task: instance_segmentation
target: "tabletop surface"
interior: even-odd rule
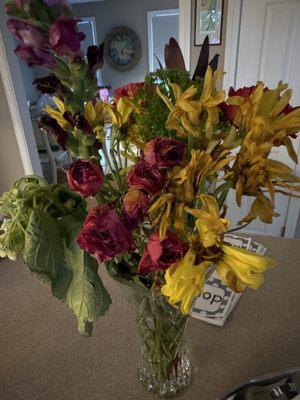
[[[95,323],[93,338],[81,337],[77,332],[75,319],[65,305],[53,298],[48,287],[32,276],[21,262],[2,260],[0,264],[0,400],[122,400],[153,399],[142,388],[136,377],[136,373],[140,350],[140,343],[131,306],[127,303],[124,289],[102,272],[103,279],[113,299],[113,303],[107,315]],[[266,254],[276,259],[278,266],[266,273],[264,285],[257,291],[248,289],[223,327],[213,326],[195,319],[189,321],[187,334],[193,368],[193,381],[187,392],[181,396],[181,400],[212,400],[231,387],[255,376],[284,368],[300,366],[300,240],[264,237],[255,238],[269,249]]]

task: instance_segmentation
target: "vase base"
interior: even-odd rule
[[[139,367],[138,372],[138,378],[146,390],[150,393],[161,399],[165,399],[172,398],[176,397],[183,393],[188,387],[191,380],[191,364],[189,359],[186,354],[181,357],[179,362],[177,364],[176,368],[172,368],[167,379],[158,379],[153,372],[151,367],[149,368],[150,364],[144,357]]]

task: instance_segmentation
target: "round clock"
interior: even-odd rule
[[[126,27],[117,27],[108,33],[105,38],[104,43],[104,53],[106,60],[111,67],[119,71],[127,71],[133,68],[139,62],[141,55],[141,43],[139,38],[135,32],[131,29]]]

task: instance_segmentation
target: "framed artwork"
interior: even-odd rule
[[[131,29],[127,27],[119,27],[115,28],[107,34],[104,40],[104,55],[109,65],[114,69],[120,71],[127,71],[135,67],[139,61],[141,57],[141,43],[139,38],[135,32]]]
[[[194,44],[201,46],[203,43],[204,39],[208,34],[210,45],[221,45],[222,27],[223,0],[195,0],[195,33]]]

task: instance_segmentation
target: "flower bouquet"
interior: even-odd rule
[[[293,108],[289,103],[292,91],[281,81],[274,90],[259,82],[251,87],[235,90],[231,88],[227,97],[217,86],[224,73],[217,70],[217,56],[209,62],[208,38],[204,43],[194,75],[186,71],[183,56],[176,41],[171,38],[165,49],[165,67],[146,75],[143,83],[131,83],[115,91],[112,102],[104,102],[97,97],[96,71],[103,64],[103,45],[89,47],[85,57],[80,47],[85,34],[78,32],[71,8],[62,0],[8,0],[5,11],[10,15],[7,26],[20,42],[15,51],[29,66],[39,65],[51,71],[51,75],[34,81],[40,90],[53,96],[55,106],[46,108],[39,127],[62,148],[69,151],[74,160],[67,172],[68,186],[48,183],[38,176],[27,176],[16,182],[0,201],[0,211],[3,216],[0,240],[0,256],[14,259],[20,255],[31,271],[49,285],[54,296],[68,305],[77,317],[79,331],[91,336],[93,322],[108,310],[111,300],[98,274],[98,262],[113,277],[128,287],[136,306],[138,328],[143,342],[139,378],[149,391],[167,397],[182,392],[189,383],[191,371],[184,338],[184,329],[193,301],[201,292],[208,276],[214,268],[222,280],[237,293],[248,287],[256,290],[263,282],[263,273],[275,264],[271,259],[230,245],[223,236],[230,231],[230,222],[226,217],[226,199],[230,190],[235,191],[237,207],[243,196],[253,196],[251,211],[240,221],[241,227],[257,218],[266,223],[271,223],[276,214],[274,203],[275,192],[295,197],[300,181],[288,166],[269,158],[273,146],[284,146],[293,161],[298,161],[291,140],[300,128],[300,108]],[[89,196],[94,198],[96,206],[88,209],[86,200]]]

